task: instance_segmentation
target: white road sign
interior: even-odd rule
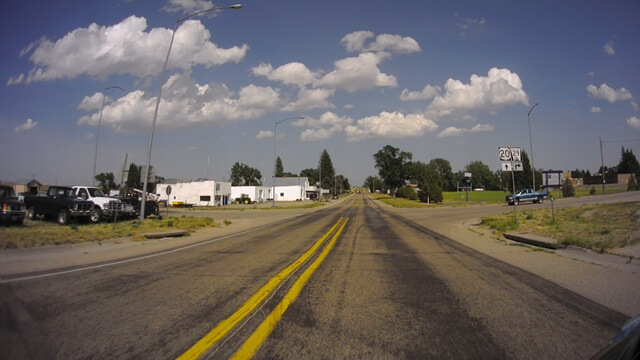
[[[523,167],[522,162],[514,162],[508,161],[506,162],[502,162],[501,165],[501,170],[504,171],[523,171]]]
[[[515,162],[521,162],[521,148],[517,147],[511,147],[510,149],[512,157],[512,159],[511,160]]]
[[[499,152],[500,161],[504,161],[503,162],[507,161],[511,161],[512,159],[511,151],[509,147],[500,147],[498,148]]]
[[[513,161],[518,162],[522,161],[521,158],[521,148],[517,147],[500,147],[498,148],[499,152],[499,155],[500,161],[504,162],[509,161]]]

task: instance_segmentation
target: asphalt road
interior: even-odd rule
[[[575,359],[592,357],[620,328],[627,317],[535,275],[471,249],[402,217],[376,206],[366,195],[355,196],[339,205],[295,218],[285,223],[160,256],[53,276],[0,284],[0,358],[127,358],[144,359],[175,358],[194,351],[206,358],[229,358],[243,348],[256,358],[318,359],[337,358],[394,358],[423,359],[466,358]]]

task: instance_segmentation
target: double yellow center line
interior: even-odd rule
[[[177,359],[197,359],[225,336],[239,323],[254,311],[266,297],[270,295],[278,286],[284,280],[292,273],[307,261],[335,230],[335,233],[330,241],[318,257],[302,274],[287,293],[283,299],[254,332],[233,357],[236,358],[250,358],[255,352],[273,329],[288,307],[296,298],[311,275],[320,265],[334,245],[346,225],[348,218],[341,217],[319,240],[300,257],[286,268],[273,277],[254,294],[237,310],[229,317],[221,322],[194,345]]]

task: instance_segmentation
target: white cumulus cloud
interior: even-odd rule
[[[410,91],[407,89],[403,90],[400,95],[400,101],[410,101],[427,100],[433,98],[438,95],[439,95],[442,89],[438,86],[427,85],[420,91]]]
[[[397,81],[395,76],[385,74],[381,72],[378,66],[381,61],[389,55],[385,53],[376,54],[369,52],[360,54],[356,57],[352,57],[339,60],[335,62],[335,69],[314,83],[315,86],[326,86],[332,88],[342,88],[349,92],[372,89],[378,87],[397,87]]]
[[[193,13],[210,9],[214,7],[213,1],[203,0],[169,0],[167,5],[162,9],[168,12],[181,12],[184,14],[193,14]],[[217,14],[214,10],[206,15],[212,17]]]
[[[103,99],[103,92],[97,92],[90,96],[85,96],[81,102],[77,107],[77,109],[81,109],[87,111],[96,110],[101,108]],[[112,101],[109,97],[104,98],[106,104]]]
[[[603,46],[603,50],[608,54],[611,55],[615,55],[615,50],[611,41]]]
[[[448,79],[444,86],[445,94],[436,96],[427,109],[427,114],[438,118],[445,117],[457,117],[462,119],[469,118],[467,111],[484,111],[493,113],[505,107],[518,104],[529,105],[528,94],[524,91],[522,82],[518,75],[505,68],[491,68],[486,76],[481,76],[474,74],[470,77],[469,83],[465,84],[458,80]]]
[[[414,114],[404,115],[398,112],[382,112],[376,116],[367,117],[357,120],[355,125],[346,126],[345,131],[347,135],[347,140],[351,142],[358,141],[374,137],[395,138],[416,137],[421,136],[425,133],[435,131],[439,125],[421,114]]]
[[[348,52],[387,52],[408,54],[409,53],[420,52],[421,48],[416,40],[410,37],[403,37],[399,35],[383,34],[376,36],[375,41],[370,42],[367,46],[364,41],[374,37],[374,33],[370,31],[357,31],[345,35],[341,40],[341,42],[345,47]]]
[[[260,65],[256,66],[251,69],[252,73],[257,76],[262,76],[273,81],[278,81],[288,85],[292,85],[303,86],[314,82],[318,78],[320,74],[309,70],[304,64],[297,62],[291,62],[274,69],[271,64],[260,63]]]
[[[334,89],[317,88],[313,89],[301,88],[298,92],[296,100],[289,103],[281,110],[289,112],[295,111],[316,109],[327,108],[334,108],[335,106],[327,100],[330,97],[335,93]]]
[[[459,136],[463,135],[467,133],[473,133],[490,132],[495,130],[494,126],[489,124],[478,124],[470,128],[448,127],[442,131],[437,135],[437,138],[451,137],[455,136]]]
[[[274,134],[272,131],[266,130],[260,130],[256,136],[254,137],[257,139],[259,139],[270,138],[274,136]]]
[[[103,26],[93,23],[89,27],[75,29],[58,40],[52,41],[46,39],[40,40],[38,44],[30,47],[32,52],[28,59],[34,66],[28,73],[12,77],[7,81],[8,85],[24,82],[47,81],[65,78],[70,79],[82,75],[103,79],[112,74],[127,74],[139,78],[146,78],[158,75],[164,62],[171,37],[172,29],[156,28],[147,31],[147,20],[143,17],[131,16],[112,26]],[[229,62],[238,62],[243,59],[249,48],[246,44],[225,49],[219,47],[210,41],[211,35],[199,20],[188,20],[180,25],[176,32],[168,68],[187,70],[199,64],[207,68]]]
[[[592,112],[590,113],[598,113],[602,112],[602,109],[599,107],[593,106],[590,111]]]
[[[176,128],[202,124],[223,124],[259,118],[268,112],[279,111],[285,103],[279,92],[271,87],[263,87],[252,85],[245,86],[236,94],[229,90],[226,85],[212,84],[199,85],[188,73],[182,74],[177,74],[170,77],[165,84],[157,120],[157,126],[163,128]],[[126,132],[147,129],[152,120],[156,101],[156,97],[141,90],[137,90],[127,94],[104,107],[102,122],[111,126],[115,131]],[[97,126],[99,112],[81,117],[77,120],[78,125],[87,124]]]
[[[17,132],[29,131],[33,129],[39,125],[38,121],[34,121],[33,119],[29,118],[26,122],[21,125],[17,127],[16,127],[14,131]]]
[[[328,111],[321,115],[318,119],[307,117],[294,121],[292,125],[300,127],[308,127],[300,134],[300,139],[304,141],[311,141],[326,140],[334,135],[343,131],[345,127],[353,123],[353,119],[347,116],[341,117],[332,112]]]
[[[619,101],[633,100],[632,94],[626,88],[622,88],[615,90],[604,83],[597,87],[591,84],[587,86],[587,91],[593,98],[598,99],[603,99],[611,103]]]
[[[632,128],[636,129],[640,129],[640,120],[638,117],[634,116],[627,119],[627,124],[631,126]]]

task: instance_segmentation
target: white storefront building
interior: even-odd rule
[[[156,194],[159,194],[159,200],[165,200],[170,205],[184,205],[186,204],[196,206],[216,206],[227,205],[232,199],[231,182],[205,181],[197,181],[195,182],[180,182],[173,184],[158,184],[156,187]],[[167,187],[171,186],[171,193],[167,196]]]
[[[284,178],[278,177],[275,180],[275,201],[299,201],[313,198],[312,193],[310,189],[309,182],[307,177],[288,177]],[[273,183],[273,177],[271,180]],[[270,183],[265,185],[271,185]]]
[[[265,202],[272,197],[272,188],[265,186],[231,186],[231,202],[235,201],[235,199],[240,198],[244,196],[249,198],[251,202],[261,203]]]

